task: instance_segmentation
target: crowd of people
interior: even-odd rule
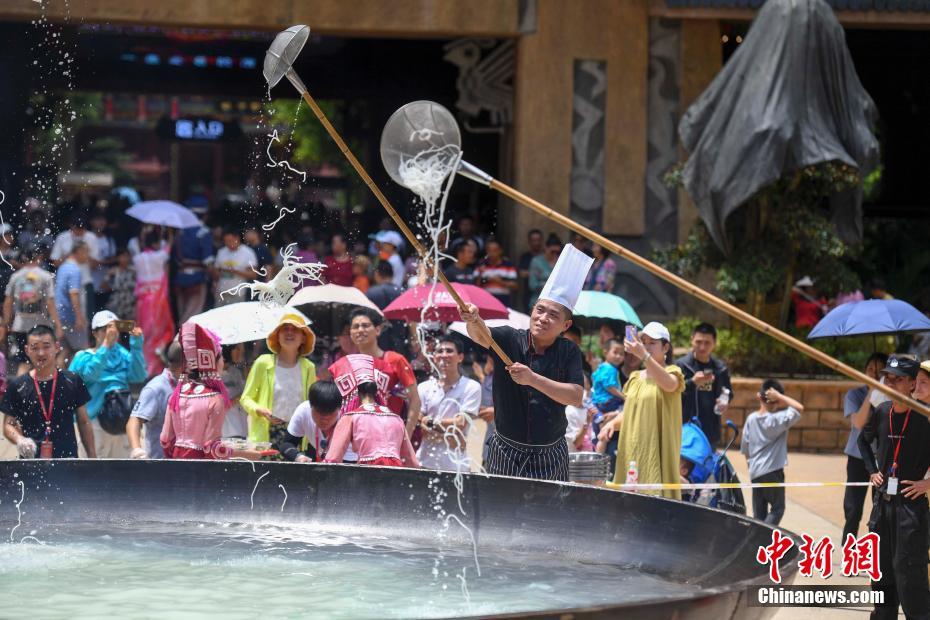
[[[670,331],[657,321],[619,335],[607,324],[600,329],[596,352],[581,353],[581,332],[573,323],[572,309],[581,290],[612,291],[617,265],[604,251],[576,236],[568,245],[535,229],[527,234],[528,251],[512,264],[499,240],[479,234],[469,216],[460,219],[443,268],[450,281],[481,286],[505,304],[530,311],[530,329],[486,328],[473,305],[461,310],[469,339],[443,328],[432,333],[427,352],[414,345],[405,326],[386,321],[381,313],[361,307],[350,313],[338,334],[323,334],[334,346],[322,352],[316,334],[300,313],[286,314],[262,343],[230,344],[189,319],[208,308],[247,299],[246,294],[229,294],[238,284],[273,278],[283,248],[268,244],[256,228],[210,230],[204,209],[194,208],[202,224],[179,231],[141,225],[124,245],[116,242],[112,223],[100,212],[71,214],[69,229],[52,238],[35,217],[10,244],[11,228],[0,230],[5,263],[0,339],[12,364],[2,369],[4,435],[24,458],[270,458],[298,462],[346,462],[455,471],[485,468],[490,473],[568,481],[570,452],[595,451],[608,455],[614,483],[667,484],[658,494],[681,500],[676,483],[691,482],[695,463],[682,456],[682,425],[696,425],[711,447],[717,447],[732,388],[725,361],[713,356],[718,332],[706,322],[693,329],[688,353],[674,360]],[[888,505],[877,503],[869,527],[912,537],[926,530],[927,454],[899,438],[926,435],[929,423],[896,400],[865,386],[848,392],[844,409],[852,427],[846,448],[848,481],[869,482]],[[381,309],[426,276],[413,256],[404,261],[404,239],[386,227],[372,236],[367,246],[337,231],[324,240],[308,225],[297,238],[295,255],[300,261],[324,263],[321,281],[305,280],[303,287],[327,282],[359,288]],[[758,410],[745,418],[740,445],[753,483],[784,483],[788,430],[801,419],[805,407],[772,378],[758,391]],[[902,394],[930,403],[930,364],[910,357],[874,354],[864,370]],[[784,487],[753,489],[754,517],[777,526],[786,511]],[[796,320],[807,323],[826,307],[807,278],[795,288]],[[846,488],[844,537],[858,533],[866,492],[864,486]],[[886,551],[903,581],[920,578],[905,568],[916,553],[904,544]],[[902,513],[918,525],[910,528],[899,519]],[[133,388],[144,384],[133,404]]]

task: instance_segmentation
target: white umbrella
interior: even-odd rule
[[[140,202],[126,210],[126,214],[145,223],[181,229],[199,226],[200,222],[196,215],[188,208],[174,202],[162,200]]]
[[[264,339],[278,324],[282,316],[287,313],[294,313],[306,318],[297,308],[266,305],[256,301],[236,303],[219,307],[191,317],[191,321],[216,333],[221,339],[222,344],[227,345]]]
[[[530,323],[530,316],[508,308],[508,319],[494,319],[486,320],[485,323],[490,327],[508,326],[517,329],[529,329]],[[449,329],[463,335],[467,336],[467,330],[464,322],[458,321],[450,324]]]
[[[299,291],[287,302],[287,306],[301,308],[302,312],[313,321],[314,331],[319,336],[338,336],[343,322],[350,312],[358,307],[368,308],[383,314],[376,304],[357,288],[329,284],[305,287]]]

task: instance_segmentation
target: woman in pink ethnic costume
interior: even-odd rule
[[[181,326],[180,341],[184,357],[185,368],[169,400],[164,425],[160,439],[166,458],[185,459],[227,459],[234,454],[231,447],[221,441],[223,423],[231,403],[224,385],[220,378],[224,363],[219,338],[209,330],[193,323],[189,322]]]
[[[355,409],[343,414],[336,426],[325,462],[340,463],[349,444],[357,454],[359,464],[404,467],[420,467],[405,428],[404,420],[386,407],[378,404],[378,387],[376,381],[374,360],[370,355],[354,354],[345,356],[351,366],[355,391],[361,404]]]

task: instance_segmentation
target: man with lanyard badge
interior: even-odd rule
[[[531,313],[530,329],[520,330],[505,326],[488,329],[481,323],[476,306],[469,303],[461,314],[471,339],[485,348],[490,347],[492,337],[514,364],[506,368],[500,358],[494,357],[493,389],[496,431],[489,440],[486,468],[489,473],[529,478],[568,481],[568,448],[564,437],[567,425],[565,405],[581,406],[583,394],[582,356],[579,347],[561,335],[572,325],[572,312],[593,259],[568,244],[563,249]]]
[[[56,370],[55,359],[61,348],[49,326],[39,325],[29,331],[26,338],[26,353],[34,369],[12,380],[0,406],[0,410],[4,413],[4,437],[17,447],[20,458],[74,458],[78,457],[75,433],[75,418],[86,453],[91,459],[96,457],[94,437],[86,409],[90,396],[81,379],[72,372]]]
[[[899,603],[908,619],[930,618],[930,607],[927,572],[928,543],[927,538],[928,501],[925,495],[908,494],[908,488],[916,481],[921,481],[930,466],[930,420],[896,399],[881,404],[873,410],[859,437],[858,445],[876,493],[868,529],[880,536],[879,563],[882,575],[880,580],[872,582],[872,589],[884,591],[884,605],[876,605],[871,617],[878,620],[897,618]],[[891,356],[882,373],[886,384],[901,395],[908,395],[913,391],[919,368],[918,362],[910,358]],[[877,439],[878,449],[874,454],[871,444]]]

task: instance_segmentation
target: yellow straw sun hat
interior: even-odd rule
[[[266,342],[269,349],[277,355],[280,351],[280,345],[278,337],[278,332],[284,325],[288,324],[298,328],[305,336],[305,340],[301,347],[299,354],[303,356],[310,354],[313,350],[315,345],[315,335],[308,325],[306,321],[302,316],[293,313],[289,313],[282,316],[274,330],[267,337]]]

